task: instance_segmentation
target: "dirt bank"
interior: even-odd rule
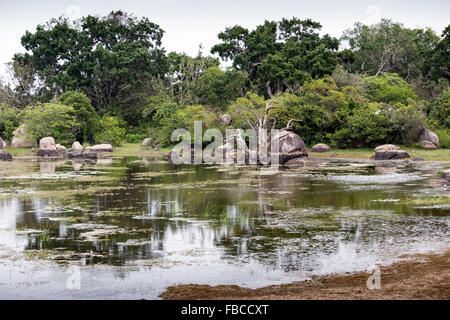
[[[316,277],[309,281],[296,282],[288,284],[267,286],[263,288],[255,289],[242,288],[238,286],[226,285],[213,287],[206,285],[182,285],[170,287],[161,295],[162,298],[175,300],[184,299],[214,299],[223,300],[232,299],[241,300],[250,299],[285,300],[292,299],[297,300],[320,299],[450,299],[450,249],[444,254],[415,255],[412,260],[398,262],[392,265],[380,268],[381,272],[381,288],[369,290],[365,284],[370,274],[362,272],[340,275],[332,275]]]

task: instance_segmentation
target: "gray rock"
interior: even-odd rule
[[[327,145],[322,143],[320,143],[313,146],[311,151],[313,152],[317,152],[319,153],[324,152],[328,152],[332,149]]]
[[[27,136],[26,127],[25,125],[22,125],[13,132],[14,137],[11,140],[11,147],[14,148],[19,148],[36,147],[37,143],[34,141],[30,140]]]
[[[12,161],[12,155],[8,153],[2,152],[0,152],[0,160],[5,161]]]
[[[110,145],[112,144],[98,144],[100,145],[96,145],[88,147],[84,150],[88,151],[103,152],[113,152],[113,147]]]
[[[41,157],[46,157],[44,156],[51,157],[58,157],[60,155],[57,150],[38,150],[37,155]]]
[[[84,150],[83,146],[77,141],[73,143],[72,146],[72,150]]]
[[[434,148],[439,148],[440,146],[439,139],[437,135],[433,132],[432,131],[425,128],[422,131],[419,138],[419,142],[422,146],[423,148],[422,142],[423,144],[426,140],[427,141],[431,143],[436,147]],[[430,148],[429,144],[424,144],[429,148]]]
[[[388,150],[386,151],[376,151],[374,159],[377,160],[393,160],[410,158],[410,155],[406,152],[402,150]]]
[[[221,116],[220,116],[218,120],[219,125],[223,125],[227,126],[231,124],[232,123],[232,119],[230,115],[226,114],[225,114]]]
[[[427,150],[431,150],[438,149],[438,147],[431,142],[426,140],[420,142],[421,148]]]
[[[272,152],[272,146],[278,138],[278,144],[279,164],[283,164],[287,162],[292,159],[304,157],[308,157],[307,149],[305,144],[301,137],[292,131],[288,130],[281,130],[272,138],[271,143],[270,151]]]
[[[397,150],[401,149],[399,147],[392,144],[383,144],[385,145],[381,145],[375,148],[375,152],[382,151],[388,151]]]
[[[150,138],[145,138],[141,144],[142,147],[149,147],[151,145],[152,139]]]
[[[55,141],[53,137],[43,137],[45,138],[40,139],[39,146],[40,150],[53,151],[57,151]]]
[[[450,169],[448,169],[444,171],[442,177],[442,178],[448,180],[446,181],[450,181]]]

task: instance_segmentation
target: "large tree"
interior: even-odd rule
[[[246,73],[254,89],[269,96],[286,91],[288,89],[298,87],[308,79],[321,77],[332,73],[337,63],[336,51],[338,47],[338,40],[327,35],[321,37],[318,33],[321,28],[320,24],[309,19],[303,20],[292,18],[279,21],[266,21],[251,31],[238,25],[231,27],[220,33],[218,37],[222,42],[214,46],[210,52],[218,54],[224,60],[231,60],[235,68]]]
[[[67,90],[81,90],[88,95],[97,110],[105,110],[110,106],[117,106],[123,109],[124,114],[128,112],[127,107],[137,102],[141,97],[142,89],[150,85],[154,79],[163,76],[166,70],[166,63],[164,51],[161,47],[161,40],[164,32],[159,26],[151,22],[146,18],[138,19],[120,11],[115,11],[104,17],[88,16],[74,22],[63,17],[52,20],[45,25],[39,25],[34,33],[27,31],[22,38],[22,44],[26,50],[26,54],[16,54],[13,59],[14,63],[19,64],[22,68],[29,67],[35,69],[35,82],[38,86],[37,94],[43,96],[47,101],[52,99]]]
[[[351,29],[345,31],[341,40],[349,46],[353,52],[353,56],[349,55],[349,50],[344,50],[340,55],[341,61],[347,69],[353,72],[360,72],[369,75],[378,75],[384,72],[397,73],[406,80],[410,82],[420,76],[426,64],[426,60],[440,39],[431,29],[411,29],[405,28],[402,24],[393,22],[387,19],[382,19],[380,23],[369,26],[358,23]]]

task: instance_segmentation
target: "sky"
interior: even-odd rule
[[[184,1],[162,0],[40,0],[0,0],[0,78],[6,79],[4,63],[8,63],[16,52],[25,52],[20,43],[20,38],[27,30],[33,32],[38,24],[43,24],[52,18],[65,15],[73,19],[88,15],[105,15],[114,10],[120,10],[134,14],[137,18],[145,16],[165,30],[163,45],[168,51],[184,52],[191,55],[197,54],[199,45],[202,44],[204,54],[209,53],[210,48],[218,42],[217,35],[227,27],[238,24],[248,28],[253,28],[266,20],[278,20],[284,17],[310,18],[323,24],[322,34],[326,33],[339,38],[343,31],[351,27],[358,21],[367,24],[377,23],[381,18],[389,18],[408,27],[430,27],[440,35],[450,21],[450,0],[411,0],[407,1],[393,0],[388,1],[366,0],[269,0],[190,0]]]

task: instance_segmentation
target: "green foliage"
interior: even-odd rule
[[[449,129],[450,127],[450,89],[441,93],[437,99],[430,105],[429,115],[429,119],[435,122],[437,126]]]
[[[245,97],[241,97],[236,100],[232,105],[230,105],[227,112],[231,117],[235,128],[250,129],[248,122],[255,123],[257,120],[256,114],[261,115],[265,108],[265,102],[264,97],[258,95],[252,92],[248,92]]]
[[[147,136],[147,134],[135,134],[129,133],[125,135],[125,141],[128,143],[139,143],[143,141]]]
[[[81,142],[92,142],[94,138],[94,135],[98,132],[99,128],[99,117],[92,105],[90,100],[85,94],[73,91],[68,91],[61,95],[55,102],[61,104],[72,106],[75,110],[75,114],[77,119],[80,124],[81,128],[80,132],[77,136],[76,139]]]
[[[395,143],[397,142],[392,140],[392,134],[393,130],[389,118],[385,112],[380,110],[373,112],[369,106],[365,106],[360,108],[344,119],[342,127],[335,132],[332,136],[335,145],[340,148],[347,148],[367,146],[371,147],[388,142]]]
[[[384,73],[380,75],[372,77],[366,77],[364,81],[365,85],[366,97],[373,101],[378,102],[391,103],[389,104],[397,103],[408,104],[409,100],[417,101],[418,98],[414,91],[413,86],[409,84],[404,80],[397,75],[393,74]]]
[[[297,88],[306,81],[312,78],[318,78],[332,73],[338,61],[335,52],[338,47],[338,40],[327,35],[320,37],[319,32],[322,27],[320,23],[309,20],[301,20],[297,18],[284,19],[280,21],[266,21],[251,31],[240,26],[231,27],[220,33],[218,37],[222,42],[214,46],[210,52],[217,53],[224,60],[232,60],[235,68],[248,74],[252,87],[256,88],[258,93],[264,93],[268,96]]]
[[[423,111],[423,107],[415,103],[410,103],[406,105],[399,103],[387,107],[387,111],[390,117],[390,120],[394,129],[396,129],[401,138],[401,141],[403,144],[410,145],[418,140],[420,132],[424,129],[425,125],[425,115]]]
[[[72,144],[75,140],[80,131],[80,123],[77,121],[75,109],[73,107],[55,103],[46,103],[46,104],[35,106],[29,106],[23,110],[21,118],[27,129],[27,135],[38,143],[41,138],[49,136],[53,137],[57,143],[68,146]]]
[[[428,56],[428,58],[426,62],[426,66],[424,70],[424,74],[429,77],[436,82],[442,78],[446,79],[450,82],[450,57],[449,53],[450,43],[450,25],[448,25],[443,32],[442,38],[439,42],[434,48]]]
[[[439,139],[441,149],[442,148],[450,148],[450,129],[446,128],[448,129],[435,129],[434,131],[438,137]]]
[[[18,110],[12,107],[8,107],[7,105],[0,105],[0,137],[4,139],[8,139],[9,140],[13,136],[13,132],[19,125],[19,115]]]
[[[125,137],[126,131],[123,126],[125,125],[123,120],[116,116],[108,115],[104,115],[100,120],[100,128],[99,132],[95,135],[95,139],[96,143],[107,143],[113,146],[120,146],[123,141]]]
[[[230,68],[224,71],[217,67],[210,67],[205,72],[200,75],[198,82],[197,94],[202,104],[212,107],[217,107],[223,111],[229,103],[241,95],[242,95],[245,89],[246,77],[243,72]]]

